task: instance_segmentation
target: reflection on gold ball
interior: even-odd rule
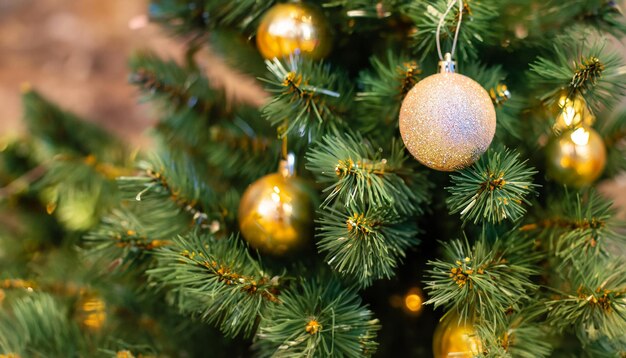
[[[321,12],[313,6],[299,3],[285,3],[273,6],[263,17],[257,30],[256,38],[257,46],[262,56],[267,59],[288,56],[297,50],[302,54],[313,59],[321,59],[329,54],[332,43],[332,38],[329,23]]]
[[[591,184],[602,174],[606,161],[606,151],[604,143],[599,134],[591,128],[586,128],[582,127],[575,129],[569,129],[565,131],[559,136],[552,139],[548,144],[546,150],[548,174],[560,183],[576,187],[583,187]]]
[[[553,127],[555,131],[560,132],[569,128],[576,128],[582,126],[590,126],[594,123],[595,119],[584,98],[579,94],[577,94],[569,97],[567,93],[562,93],[559,98],[555,106],[554,114],[556,117],[554,127]]]
[[[459,324],[459,318],[455,315],[450,315],[440,322],[435,331],[433,341],[433,350],[434,358],[473,358],[481,352],[482,346],[480,339],[472,326],[469,322],[465,324]]]
[[[274,173],[263,177],[250,185],[241,199],[238,213],[240,229],[243,236],[252,247],[269,254],[280,255],[299,249],[309,241],[313,233],[315,205],[313,200],[314,196],[304,182],[294,177],[289,177],[279,173]]]
[[[399,120],[400,132],[405,145],[409,151],[419,162],[433,169],[444,171],[454,171],[471,165],[487,150],[494,136],[496,127],[496,115],[494,106],[488,93],[482,86],[468,77],[455,73],[438,73],[421,80],[409,91],[402,104]]]

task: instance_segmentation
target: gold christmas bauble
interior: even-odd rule
[[[303,247],[310,241],[313,233],[315,207],[313,194],[304,181],[283,172],[266,175],[250,185],[244,193],[239,206],[238,214],[240,229],[243,236],[250,245],[262,252],[275,255],[283,255]]]
[[[556,132],[560,132],[569,128],[577,128],[581,126],[591,126],[595,122],[595,118],[585,100],[580,94],[572,95],[568,95],[568,93],[561,93],[561,94],[555,106],[553,113],[556,117],[555,122],[553,127]]]
[[[454,315],[449,315],[440,322],[435,331],[433,339],[433,352],[434,358],[472,358],[478,356],[482,350],[482,345],[480,339],[473,327],[469,322],[460,324],[458,316]]]
[[[495,134],[496,122],[495,108],[487,91],[478,83],[464,75],[444,72],[432,75],[418,82],[407,94],[402,104],[399,119],[400,133],[407,149],[421,163],[433,169],[444,171],[454,171],[471,165],[487,150]]]
[[[77,304],[77,318],[80,324],[85,328],[92,331],[99,331],[106,322],[106,303],[97,293],[90,291],[82,291]]]
[[[277,4],[267,11],[264,15],[257,30],[256,37],[257,46],[262,56],[267,59],[287,56],[297,51],[301,54],[313,59],[321,59],[329,54],[332,43],[332,37],[329,24],[322,12],[312,5],[299,3]]]
[[[547,163],[547,170],[549,175],[560,183],[576,187],[582,187],[592,184],[603,172],[606,162],[606,150],[604,142],[598,133],[591,128],[582,127],[578,128],[572,128],[565,131],[558,136],[553,138],[548,144],[546,149]]]

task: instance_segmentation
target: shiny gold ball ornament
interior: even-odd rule
[[[579,94],[571,95],[565,92],[561,93],[553,111],[554,115],[556,116],[553,128],[556,132],[560,132],[569,128],[577,128],[581,126],[590,127],[595,121],[595,117],[588,106],[583,96]]]
[[[496,127],[496,112],[490,96],[482,86],[468,77],[454,72],[454,64],[449,53],[444,60],[440,62],[440,72],[418,82],[407,94],[402,104],[399,119],[400,133],[406,147],[417,160],[430,168],[442,171],[453,171],[467,167],[477,160],[488,148],[494,136]]]
[[[292,171],[284,160],[278,173],[270,174],[263,177],[251,184],[244,193],[239,206],[238,214],[240,229],[243,236],[252,247],[264,253],[275,255],[282,255],[296,251],[306,245],[310,240],[313,234],[315,206],[315,196],[305,182],[294,176]]]
[[[472,325],[468,322],[464,323],[459,321],[458,315],[449,315],[440,322],[435,331],[433,338],[433,352],[434,358],[472,358],[479,355],[482,350],[482,346],[481,341]]]
[[[576,187],[583,187],[592,184],[603,172],[606,162],[606,150],[604,142],[600,135],[591,128],[581,127],[579,128],[571,128],[563,132],[558,136],[551,139],[546,148],[547,164],[547,171],[549,175],[560,183]]]
[[[330,26],[322,12],[312,5],[297,2],[291,3],[276,4],[265,13],[257,30],[256,37],[257,46],[262,56],[267,59],[284,57],[296,52],[313,59],[320,59],[325,57],[329,54],[332,43],[332,36]]]

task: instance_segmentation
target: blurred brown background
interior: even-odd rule
[[[153,122],[155,117],[147,106],[138,104],[139,98],[137,92],[127,81],[127,59],[133,50],[149,48],[161,54],[176,58],[180,56],[183,39],[173,39],[156,26],[147,23],[147,0],[0,0],[0,135],[22,131],[21,120],[20,85],[29,83],[55,102],[89,120],[97,122],[135,145],[145,145],[149,138],[142,134]],[[263,102],[263,94],[253,80],[245,78],[228,69],[217,57],[205,52],[201,59],[214,83],[226,86],[229,91],[244,100],[259,104]],[[615,181],[603,184],[603,190],[614,193],[623,192],[623,195],[612,194],[622,207],[626,206],[626,176]],[[623,43],[613,42],[625,53]]]
[[[0,135],[22,131],[21,116],[20,87],[27,82],[64,108],[75,112],[84,118],[98,123],[134,144],[145,144],[148,137],[141,135],[152,123],[155,117],[146,105],[139,105],[138,93],[128,82],[127,58],[135,50],[148,48],[168,57],[178,58],[181,53],[183,39],[172,38],[155,25],[147,23],[147,0],[0,0]],[[229,72],[219,59],[206,52],[201,55],[209,76],[216,82],[227,87],[234,93],[234,84],[244,82],[243,90],[236,91],[238,96],[259,104],[263,95],[250,79],[243,79],[235,73]]]
[[[129,26],[130,21],[141,17],[146,11],[146,1],[110,0],[103,1],[91,0],[0,0],[0,123],[0,133],[20,130],[21,105],[19,89],[22,83],[28,82],[54,101],[88,119],[102,123],[105,127],[128,139],[137,137],[137,133],[151,123],[145,108],[136,105],[137,98],[135,90],[127,84],[127,57],[134,47],[147,46],[156,48],[173,46],[155,29],[149,26],[133,31]]]

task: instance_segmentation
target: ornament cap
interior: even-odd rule
[[[443,60],[439,61],[439,73],[455,73],[456,63],[456,62],[452,60],[452,56],[451,53],[446,53]]]

